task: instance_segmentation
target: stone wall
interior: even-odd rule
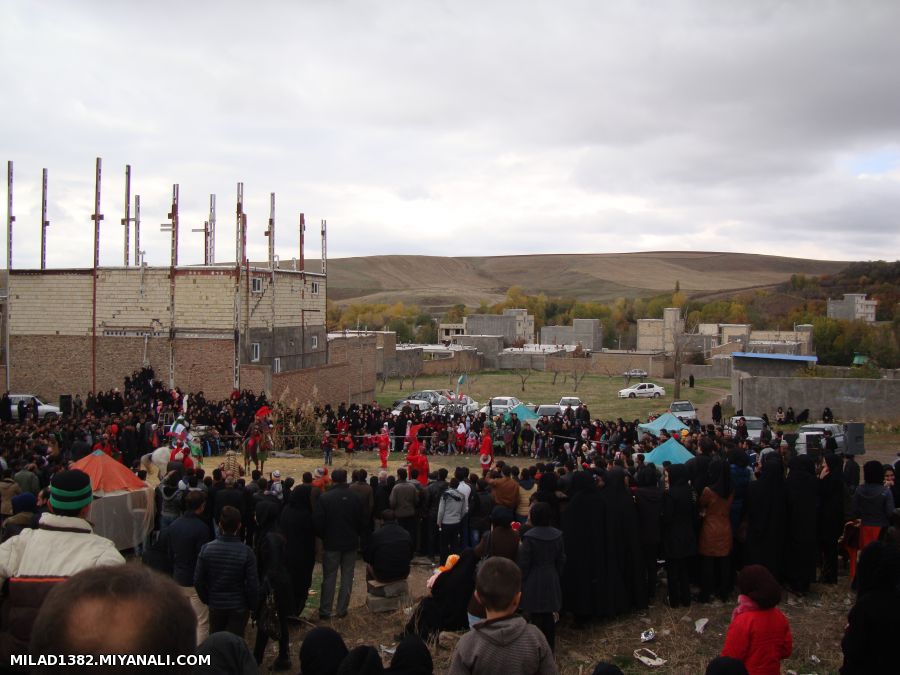
[[[499,354],[503,347],[503,337],[495,335],[463,335],[455,337],[454,342],[459,345],[475,347],[478,352],[482,355],[483,359],[482,363],[485,369],[494,370],[498,369],[499,365]]]
[[[742,409],[747,415],[759,415],[765,412],[772,418],[779,405],[785,409],[790,405],[796,413],[809,408],[811,421],[820,419],[822,410],[826,407],[830,407],[836,419],[844,422],[851,421],[865,422],[884,421],[895,423],[900,419],[900,408],[896,405],[900,398],[900,380],[890,379],[866,379],[791,377],[740,377],[737,373],[733,379],[734,386],[733,397],[735,409]]]
[[[688,378],[692,373],[696,379],[721,378],[727,378],[731,377],[732,371],[732,360],[728,357],[717,357],[709,360],[706,365],[682,364],[682,378]]]

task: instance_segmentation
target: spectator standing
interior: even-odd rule
[[[560,579],[565,563],[565,556],[562,531],[550,526],[552,508],[547,503],[537,502],[531,507],[530,522],[532,527],[528,529],[522,538],[518,553],[518,564],[522,572],[522,599],[520,608],[528,617],[530,622],[539,628],[545,637],[551,650],[555,650],[555,624],[562,607],[562,592]]]
[[[197,618],[197,644],[205,640],[209,633],[209,609],[200,599],[194,586],[194,575],[201,549],[210,541],[209,527],[202,520],[206,499],[205,493],[201,491],[189,492],[185,499],[185,512],[160,534],[159,546],[166,553],[172,572],[172,577],[190,603]]]
[[[363,525],[363,506],[358,496],[349,489],[346,470],[338,469],[332,473],[333,487],[322,495],[316,502],[314,514],[314,524],[318,535],[322,538],[324,548],[323,565],[323,576],[319,614],[320,619],[331,619],[338,571],[340,568],[341,582],[335,615],[339,618],[346,616],[351,594],[360,533]]]
[[[394,512],[398,523],[406,529],[415,546],[417,530],[417,517],[420,495],[419,489],[411,482],[407,480],[407,470],[401,467],[397,472],[397,482],[391,490],[389,498],[389,506]]]
[[[440,496],[437,517],[437,524],[440,535],[440,556],[443,564],[451,553],[459,553],[462,547],[462,520],[466,518],[468,505],[466,498],[458,491],[459,481],[455,476],[451,480],[448,488]]]
[[[241,512],[233,506],[223,506],[218,523],[220,533],[216,539],[204,545],[200,551],[193,581],[199,597],[209,608],[209,627],[211,634],[225,630],[243,638],[251,607],[257,607],[259,588],[256,557],[251,549],[240,540]]]

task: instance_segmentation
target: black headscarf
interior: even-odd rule
[[[723,459],[716,458],[709,465],[707,476],[707,486],[721,497],[726,500],[732,493],[731,476],[730,469],[727,463]]]
[[[306,635],[301,645],[299,654],[300,664],[300,675],[336,675],[341,664],[348,653],[347,647],[339,634],[331,628],[325,627],[316,627]]]
[[[433,661],[430,653],[426,645],[418,635],[410,634],[401,641],[397,647],[390,666],[386,671],[391,675],[433,675]]]
[[[385,672],[383,666],[379,653],[373,646],[366,645],[356,647],[348,653],[341,663],[337,671],[338,675],[379,675]]]

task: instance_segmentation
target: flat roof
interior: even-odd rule
[[[736,357],[762,359],[792,361],[815,363],[818,361],[817,356],[805,356],[785,354],[771,354],[759,353],[733,352],[731,356]]]

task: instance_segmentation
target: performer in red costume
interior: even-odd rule
[[[427,486],[428,482],[428,477],[429,465],[427,457],[421,450],[421,445],[418,439],[418,431],[425,425],[420,424],[411,426],[407,434],[406,441],[408,445],[406,459],[410,469],[416,469],[418,472],[418,480],[423,486]]]
[[[484,475],[487,475],[494,461],[493,450],[493,443],[489,429],[485,428],[483,434],[480,449],[480,464]]]
[[[388,430],[388,425],[385,423],[379,435],[376,440],[382,469],[387,469],[388,465],[387,463],[389,454],[390,442],[390,438]]]

